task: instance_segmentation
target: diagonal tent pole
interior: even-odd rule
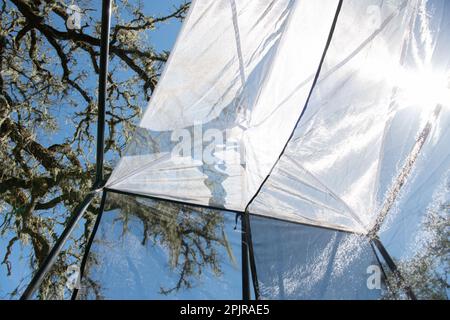
[[[34,294],[39,288],[48,272],[49,272],[55,263],[59,254],[70,236],[87,209],[97,194],[101,192],[103,188],[104,169],[103,165],[104,159],[104,143],[105,121],[106,90],[107,86],[107,77],[109,54],[110,23],[111,19],[111,0],[102,0],[101,38],[100,67],[99,78],[99,82],[97,136],[96,173],[96,179],[92,190],[86,197],[80,205],[76,207],[73,215],[65,229],[44,261],[35,274],[22,295],[20,300],[25,300],[32,299]]]
[[[106,198],[108,193],[107,191],[103,191],[102,196],[100,207],[99,207],[95,223],[88,241],[85,248],[83,257],[80,265],[77,284],[72,293],[71,300],[75,300],[77,299],[81,284],[81,280],[82,280],[84,275],[89,254],[96,234],[102,217],[103,215]]]
[[[417,300],[417,298],[410,286],[406,282],[400,271],[390,255],[380,240],[376,237],[371,240],[371,244],[375,246],[378,250],[391,271],[394,275],[397,280],[397,286],[404,289],[407,295],[410,300]],[[381,262],[379,267],[382,267]]]
[[[76,209],[74,214],[70,220],[67,226],[57,241],[44,261],[35,274],[27,287],[22,295],[20,299],[23,300],[28,300],[32,299],[34,294],[39,288],[48,272],[49,272],[55,263],[59,254],[73,231],[87,209],[95,197],[98,191],[95,190],[90,192],[84,200]]]

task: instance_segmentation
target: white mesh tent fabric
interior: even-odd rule
[[[450,184],[450,2],[442,0],[381,1],[339,0],[198,0],[193,2],[157,88],[127,150],[106,184],[106,191],[146,197],[179,206],[236,212],[250,215],[252,273],[259,296],[264,298],[380,298],[382,294],[368,291],[365,277],[368,266],[379,263],[380,255],[371,241],[380,238],[397,263],[415,254],[418,240],[428,241],[436,232],[423,229],[430,211],[446,209]],[[347,290],[338,290],[345,284]]]

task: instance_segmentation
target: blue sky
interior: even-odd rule
[[[150,40],[155,46],[156,50],[171,50],[173,46],[179,31],[181,24],[172,22],[167,24],[159,24],[157,29],[151,35]],[[147,12],[151,15],[157,15],[155,16],[165,15],[173,11],[173,7],[177,7],[186,1],[180,0],[154,0],[152,1],[144,1],[145,5],[144,12]]]

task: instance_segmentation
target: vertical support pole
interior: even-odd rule
[[[259,284],[257,274],[255,256],[253,246],[250,218],[250,213],[246,210],[244,216],[245,221],[247,246],[249,257],[250,266],[253,288],[254,290],[255,300],[260,300],[260,295]]]
[[[39,288],[47,273],[53,266],[64,245],[96,195],[101,190],[98,190],[103,182],[104,175],[103,171],[104,153],[105,112],[108,68],[109,52],[110,24],[111,16],[111,0],[102,0],[102,7],[101,36],[100,66],[99,83],[98,106],[97,144],[96,165],[96,179],[94,185],[94,190],[89,193],[81,204],[77,208],[73,216],[50,252],[30,282],[28,286],[22,295],[21,300],[31,299],[35,291]]]
[[[110,31],[111,11],[111,0],[103,0],[102,3],[101,39],[100,64],[99,80],[98,99],[97,140],[96,161],[96,178],[94,188],[100,187],[103,182],[104,176],[104,148],[105,126],[105,110],[107,90],[108,76],[109,46]]]
[[[242,292],[243,300],[246,301],[250,300],[251,297],[250,294],[249,275],[248,256],[247,230],[245,215],[245,213],[241,215],[241,242],[242,248],[241,246],[242,254]]]

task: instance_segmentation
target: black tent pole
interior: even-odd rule
[[[259,285],[257,281],[256,266],[253,249],[253,246],[250,232],[250,224],[248,216],[250,206],[256,198],[258,196],[285,152],[296,130],[308,107],[311,98],[320,76],[322,68],[324,62],[336,28],[343,3],[343,0],[339,0],[337,5],[335,14],[321,58],[312,83],[310,89],[309,93],[301,112],[291,133],[285,143],[283,148],[279,154],[277,159],[260,185],[247,204],[244,211],[243,220],[246,219],[248,223],[244,223],[245,231],[248,233],[246,245],[242,247],[243,251],[243,258],[248,256],[250,253],[250,263],[254,288],[256,297],[256,299],[259,299]],[[243,282],[245,279],[245,272],[243,275]]]
[[[102,186],[104,177],[104,147],[105,125],[105,111],[107,88],[107,83],[109,55],[110,24],[111,16],[111,0],[102,0],[102,7],[101,44],[100,60],[98,102],[97,136],[96,165],[96,181],[94,185],[97,188]]]
[[[42,264],[34,275],[32,279],[22,295],[20,299],[23,300],[27,300],[32,299],[34,292],[39,288],[43,281],[46,275],[50,270],[56,261],[57,258],[65,243],[70,236],[73,231],[78,223],[81,219],[84,213],[91,203],[95,196],[97,192],[94,191],[89,193],[82,203],[78,206],[73,216],[70,220],[67,226],[59,238]]]
[[[86,267],[88,256],[96,234],[103,214],[107,193],[104,189],[102,196],[100,207],[99,207],[95,223],[88,241],[85,248],[83,257],[80,266],[78,278],[77,285],[79,285],[83,277]],[[80,287],[76,286],[72,293],[71,300],[76,300],[77,298]]]
[[[46,275],[55,263],[58,256],[74,229],[95,197],[102,189],[103,180],[104,144],[105,120],[106,91],[107,87],[107,77],[109,53],[110,19],[111,21],[111,0],[102,0],[101,37],[100,66],[98,104],[97,135],[96,178],[93,189],[85,198],[81,204],[76,209],[68,224],[42,264],[34,275],[32,279],[22,295],[21,300],[31,299],[34,293],[40,286]]]
[[[388,252],[378,237],[374,237],[370,240],[376,247],[382,256],[387,265],[398,281],[398,285],[399,287],[404,289],[409,299],[413,300],[417,300],[417,298],[414,293],[410,286],[405,282],[405,280],[397,267],[397,266]]]
[[[253,242],[252,238],[250,218],[249,219],[250,214],[251,213],[247,212],[242,216],[245,220],[245,227],[247,247],[249,256],[249,260],[250,264],[249,265],[251,272],[252,282],[254,291],[255,299],[256,300],[260,300],[260,296],[259,285],[256,268],[256,264],[253,246]]]
[[[245,217],[245,213],[240,215],[241,221],[241,242],[242,276],[242,296],[243,300],[247,301],[251,299],[249,282],[250,276],[249,278],[248,254],[247,231],[247,225]]]

